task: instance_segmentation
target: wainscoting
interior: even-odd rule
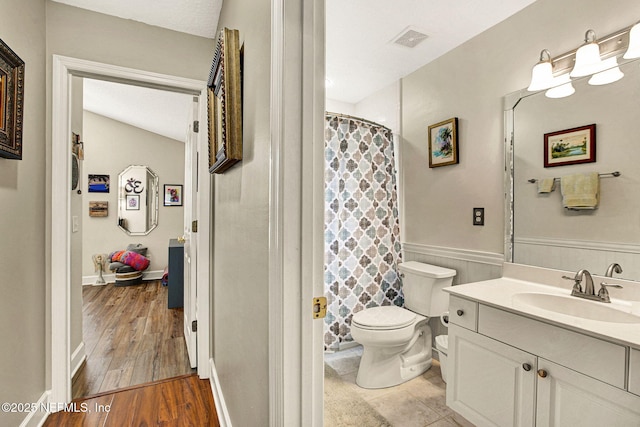
[[[453,286],[462,284],[498,278],[502,276],[502,265],[504,261],[503,254],[433,246],[410,243],[403,243],[403,261],[416,261],[435,265],[456,270],[457,273],[453,281]],[[447,330],[441,323],[438,318],[431,318],[429,323],[433,333],[433,341],[437,335],[446,334]],[[434,350],[434,358],[438,359],[438,353]]]
[[[524,264],[568,271],[575,271],[587,267],[592,274],[604,275],[608,265],[615,262],[621,265],[623,269],[623,274],[618,276],[638,280],[640,276],[640,245],[611,242],[600,242],[541,238],[517,238],[514,242],[514,262]]]
[[[452,284],[456,285],[502,277],[502,265],[504,261],[504,254],[434,246],[424,245],[412,243],[403,243],[402,246],[404,254],[403,261],[417,261],[436,265],[456,270],[457,273]]]

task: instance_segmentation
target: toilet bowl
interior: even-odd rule
[[[455,270],[412,261],[397,265],[403,279],[402,283],[405,300],[405,308],[394,306],[370,307],[354,314],[351,323],[351,334],[354,340],[363,346],[363,352],[356,380],[357,384],[364,388],[383,388],[398,385],[422,374],[432,366],[432,332],[428,323],[429,317],[440,316],[448,307],[448,295],[441,289],[451,285]]]

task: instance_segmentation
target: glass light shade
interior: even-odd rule
[[[631,29],[629,33],[629,41],[628,48],[626,52],[623,56],[624,59],[632,59],[640,57],[640,23],[634,25]]]
[[[575,88],[572,85],[570,77],[567,73],[554,79],[555,83],[553,87],[545,92],[545,96],[549,98],[561,98],[566,97],[571,95],[575,92]]]
[[[625,74],[619,69],[616,57],[612,57],[607,59],[603,61],[604,71],[599,72],[595,74],[589,79],[588,84],[593,85],[603,85],[611,83],[621,79]]]
[[[570,77],[581,77],[593,74],[602,71],[603,66],[600,55],[599,45],[595,42],[588,43],[582,46],[577,50],[576,55],[575,64],[573,69],[570,74]]]
[[[553,86],[553,82],[552,65],[550,62],[541,62],[536,64],[532,70],[531,82],[527,90],[530,91],[535,91],[547,89]]]

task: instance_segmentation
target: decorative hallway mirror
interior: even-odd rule
[[[120,173],[118,179],[118,226],[125,232],[130,235],[145,235],[150,233],[158,224],[158,176],[146,166],[135,165],[131,165]]]
[[[593,274],[603,275],[611,263],[619,263],[624,271],[614,276],[632,280],[640,280],[640,168],[636,165],[640,154],[640,121],[637,116],[640,109],[640,60],[624,62],[620,67],[625,76],[621,80],[602,86],[588,85],[589,77],[572,81],[576,92],[569,97],[557,99],[546,98],[545,91],[534,93],[523,90],[505,97],[505,144],[506,164],[505,187],[507,191],[505,215],[505,259],[517,263],[573,271],[585,268]],[[544,167],[544,134],[596,124],[595,162],[548,167]],[[594,172],[599,174],[599,202],[596,209],[584,210],[569,210],[563,207],[560,180],[563,176]],[[555,177],[555,190],[547,193],[539,192],[538,182]],[[620,177],[614,177],[612,173],[620,171]]]

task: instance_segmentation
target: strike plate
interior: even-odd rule
[[[326,297],[314,297],[313,302],[312,311],[314,319],[324,318],[326,316],[327,306],[327,301]]]

